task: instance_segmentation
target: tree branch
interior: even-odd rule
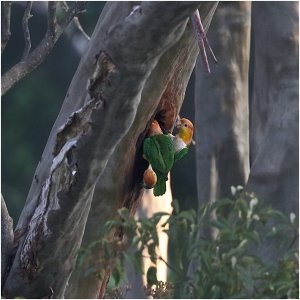
[[[191,16],[192,23],[194,28],[195,34],[197,38],[201,55],[207,70],[209,74],[210,72],[210,68],[206,52],[205,44],[206,44],[209,50],[209,52],[213,58],[216,64],[217,60],[212,50],[205,33],[202,23],[199,11],[197,9]]]
[[[86,33],[81,25],[81,24],[78,17],[76,17],[78,16],[74,17],[73,21],[74,23],[77,28],[88,41],[90,40],[90,38],[87,33]]]
[[[11,9],[12,2],[10,1],[2,1],[1,4],[2,7],[1,12],[1,53],[3,52],[10,38],[11,34],[10,29]]]
[[[22,20],[22,25],[24,36],[25,45],[22,57],[22,60],[24,60],[27,58],[31,48],[31,40],[29,28],[28,23],[29,19],[32,17],[31,12],[32,7],[33,3],[32,1],[28,1],[27,4]]]
[[[48,32],[50,37],[52,37],[52,40],[55,40],[55,36],[56,22],[56,14],[57,2],[55,1],[48,1]]]
[[[83,10],[85,2],[76,2],[70,10],[66,14],[62,21],[56,25],[54,33],[56,33],[53,40],[52,24],[55,20],[51,17],[49,17],[50,25],[43,39],[37,47],[30,53],[26,59],[21,61],[15,65],[5,73],[2,77],[2,83],[1,92],[2,96],[15,84],[23,78],[28,74],[32,72],[37,66],[41,64],[52,49],[57,41],[74,17]],[[53,8],[51,4],[51,13],[53,13]]]
[[[77,28],[89,42],[90,38],[86,32],[84,30],[81,25],[78,17],[77,16],[73,18],[73,22],[74,24]],[[67,1],[62,1],[60,2],[62,6],[62,8],[66,11],[70,10],[69,9],[69,7],[66,2]]]

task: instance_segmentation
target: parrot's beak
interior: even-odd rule
[[[178,129],[180,129],[182,127],[182,123],[177,123],[179,124],[176,124],[175,128]]]

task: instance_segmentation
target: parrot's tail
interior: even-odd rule
[[[154,192],[153,190],[154,196],[160,196],[164,194],[165,194],[166,190],[166,182],[168,179],[166,175],[158,172],[156,173],[157,177],[157,182],[155,186],[154,187]]]

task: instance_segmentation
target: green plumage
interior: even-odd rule
[[[157,182],[154,188],[154,195],[157,196],[163,195],[166,191],[166,181],[168,180],[167,175],[173,166],[174,162],[174,155],[175,151],[172,139],[170,136],[162,134],[149,137],[144,140],[143,147],[144,158],[150,163],[153,169],[157,176]]]
[[[176,153],[175,152],[174,161],[175,162],[179,160],[185,156],[188,152],[188,148],[183,148],[183,149],[179,151]]]
[[[153,191],[155,196],[160,196],[166,193],[166,182],[168,179],[168,173],[172,168],[174,163],[184,157],[188,152],[188,148],[184,148],[176,153],[175,152],[174,144],[172,138],[168,135],[162,134],[152,136],[145,139],[143,145],[143,155],[146,160],[151,164],[153,170],[156,174],[157,178],[157,182],[155,186]]]
[[[150,162],[154,171],[158,171],[162,173],[168,173],[171,169],[173,165],[174,161],[174,155],[175,149],[172,140],[168,135],[161,134],[149,137],[144,140],[143,149],[144,156],[146,160]]]

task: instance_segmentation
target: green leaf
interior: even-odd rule
[[[150,258],[153,263],[156,263],[157,257],[156,251],[156,247],[155,243],[150,243],[148,246],[148,251]]]
[[[195,223],[196,221],[196,214],[195,210],[191,209],[192,210],[184,211],[180,212],[178,216],[179,217],[187,220],[192,223]]]
[[[122,219],[123,218],[124,220],[128,220],[130,215],[129,210],[127,208],[123,207],[119,209],[118,208],[118,213]]]
[[[172,206],[174,209],[175,214],[178,214],[179,212],[179,204],[177,199],[173,199],[172,204]]]
[[[155,267],[150,267],[147,272],[147,282],[149,286],[153,285],[157,283],[157,268]]]
[[[120,270],[117,268],[115,268],[112,273],[112,276],[115,282],[116,287],[119,283],[121,278]]]

